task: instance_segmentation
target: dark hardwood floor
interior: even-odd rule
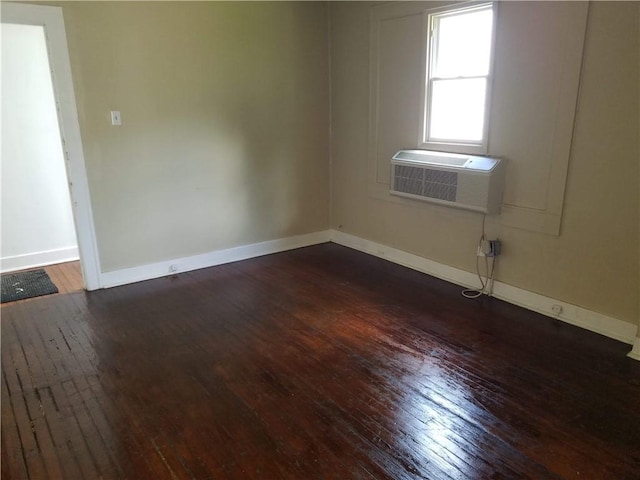
[[[640,479],[640,363],[624,357],[631,347],[493,299],[466,300],[458,287],[334,244],[327,244],[107,290],[52,295],[2,306],[2,479],[366,479]]]

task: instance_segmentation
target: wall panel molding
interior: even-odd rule
[[[560,231],[567,175],[569,165],[578,97],[589,4],[585,2],[502,2],[497,12],[495,64],[489,139],[489,155],[507,159],[507,178],[503,211],[498,220],[500,224],[546,234],[558,235]],[[399,2],[372,7],[370,17],[370,83],[368,168],[367,181],[369,197],[397,203],[398,199],[389,195],[389,161],[394,152],[402,148],[416,148],[419,144],[419,126],[422,113],[421,94],[426,58],[426,37],[424,25],[428,11],[442,7],[450,2]],[[421,208],[435,208],[425,203]]]

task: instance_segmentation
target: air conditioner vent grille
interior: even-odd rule
[[[413,179],[422,181],[424,176],[423,173],[425,168],[421,167],[415,167],[403,165],[398,165],[394,168],[396,168],[396,177],[399,178]]]
[[[449,184],[451,185],[437,183],[425,182],[423,196],[427,197],[432,198],[454,202],[456,201],[456,196],[457,188],[456,184]],[[455,174],[457,178],[457,174]]]
[[[456,172],[440,171],[438,170],[424,169],[425,175],[425,181],[432,183],[436,183],[448,185],[457,185],[457,178],[458,174]]]
[[[395,191],[404,193],[454,202],[456,197],[458,174],[454,172],[441,171],[403,165],[396,165],[395,169],[394,186]]]

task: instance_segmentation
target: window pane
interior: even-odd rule
[[[481,141],[483,137],[486,85],[486,78],[478,79],[463,79],[432,81],[429,138],[435,140],[454,140]]]
[[[487,75],[489,70],[493,14],[492,8],[453,15],[437,17],[435,47],[435,70],[432,76],[441,77],[476,76],[482,76]]]

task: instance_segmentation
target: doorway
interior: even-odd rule
[[[1,33],[2,110],[1,205],[1,273],[78,260],[78,249],[55,103],[51,79],[43,26],[11,24],[3,23]]]
[[[31,259],[50,264],[52,256],[59,255],[58,262],[79,256],[84,286],[88,291],[100,288],[100,272],[89,192],[78,122],[62,12],[62,8],[35,5],[2,3],[3,54],[8,45],[4,45],[5,37],[19,38],[22,43],[31,44],[45,56],[44,62],[49,64],[37,76],[49,76],[40,84],[49,86],[51,96],[52,110],[24,99],[22,105],[17,103],[8,115],[3,101],[2,134],[10,133],[2,144],[3,171],[9,178],[2,182],[3,219],[2,256],[16,258],[23,254],[40,253]],[[48,143],[42,138],[16,141],[11,137],[19,130],[33,135],[32,125],[44,121],[47,125]],[[3,70],[3,98],[8,99],[5,87],[16,87]],[[12,235],[21,238],[22,245],[17,247]],[[38,115],[38,122],[29,122],[29,115]],[[38,160],[38,150],[47,150]],[[3,260],[3,270],[11,269],[11,265],[5,268]]]

